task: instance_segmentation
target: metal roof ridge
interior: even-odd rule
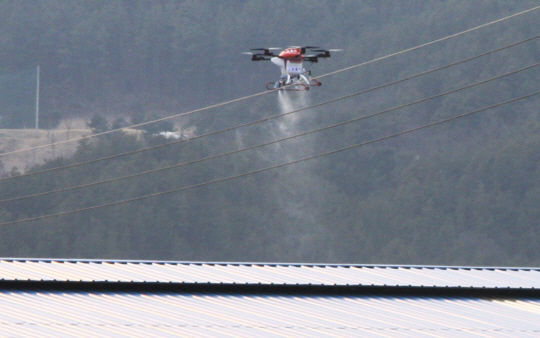
[[[335,295],[360,295],[377,297],[382,295],[391,296],[436,297],[540,297],[540,289],[536,288],[508,287],[428,286],[396,285],[327,285],[305,284],[285,284],[215,283],[175,283],[153,282],[76,281],[40,280],[14,281],[0,280],[0,290],[33,290],[43,292],[52,292],[56,291],[69,292],[94,292],[153,293],[185,293],[222,294],[286,294]]]
[[[37,262],[50,263],[54,262],[61,263],[91,263],[100,264],[104,263],[115,264],[161,264],[184,265],[208,265],[231,266],[260,266],[301,267],[319,267],[338,268],[336,267],[348,268],[352,267],[359,268],[383,268],[396,269],[400,268],[407,269],[441,269],[464,270],[477,270],[534,271],[540,271],[540,267],[521,267],[499,266],[467,266],[407,264],[373,264],[351,263],[313,263],[297,262],[293,263],[281,262],[249,262],[205,261],[183,261],[161,260],[140,260],[118,259],[87,259],[65,258],[28,258],[0,257],[0,262],[4,261],[11,262]]]

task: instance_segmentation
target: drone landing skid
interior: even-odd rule
[[[310,83],[302,83],[286,84],[284,85],[279,82],[268,82],[266,86],[267,91],[268,90],[273,90],[294,91],[306,91],[310,89],[310,87],[315,86],[321,86],[321,82],[318,81],[314,79],[311,79]]]
[[[268,90],[272,90],[293,91],[304,91],[309,90],[310,85],[304,84],[294,84],[283,86],[277,85],[273,82],[269,82],[268,84],[267,82],[266,89]]]

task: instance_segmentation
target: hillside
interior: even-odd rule
[[[91,130],[87,127],[84,119],[78,119],[69,121],[69,128],[64,124],[52,130],[18,129],[0,129],[0,153],[5,153],[47,145],[59,142],[67,141],[86,136],[91,134]],[[27,168],[37,165],[43,164],[46,160],[50,160],[60,157],[68,157],[72,156],[78,145],[78,141],[72,141],[30,151],[24,151],[10,155],[1,156],[0,160],[3,165],[4,173],[8,173],[15,168],[20,171],[24,172]]]
[[[156,1],[49,0],[0,2],[0,73],[28,71],[39,64],[42,70],[42,109],[62,119],[59,129],[52,131],[2,131],[3,152],[68,138],[66,124],[73,115],[96,122],[93,132],[173,116],[132,133],[111,133],[59,148],[17,156],[19,162],[5,162],[6,169],[15,164],[38,174],[0,180],[0,256],[178,260],[318,262],[406,264],[539,266],[540,262],[539,236],[540,164],[539,84],[540,70],[540,8],[515,15],[539,5],[537,1],[513,0],[396,0]],[[318,63],[305,64],[323,85],[306,92],[266,92],[264,86],[281,75],[271,62],[253,62],[241,52],[260,47],[307,45],[345,49]],[[195,131],[186,139],[174,140],[154,135],[177,128]],[[0,112],[0,122],[15,121],[21,107],[13,103]],[[88,133],[82,121],[69,127],[80,135]],[[199,110],[235,98],[235,102]]]

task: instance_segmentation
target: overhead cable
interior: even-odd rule
[[[463,31],[429,42],[394,53],[381,57],[362,63],[348,67],[332,72],[317,77],[320,78],[333,75],[353,69],[375,62],[390,58],[399,55],[415,50],[435,44],[461,35],[483,28],[487,27],[492,25],[506,20],[512,18],[531,12],[540,8],[540,6],[537,6],[530,9],[522,11],[506,17],[492,21],[488,23],[477,26],[467,30]]]
[[[512,99],[493,105],[449,118],[441,120],[386,136],[330,151],[284,163],[251,171],[245,173],[227,177],[180,188],[170,190],[138,197],[109,203],[90,207],[67,211],[9,222],[0,223],[0,226],[6,226],[55,217],[62,216],[124,204],[143,200],[151,198],[170,194],[223,182],[287,166],[334,154],[359,147],[390,139],[420,130],[456,120],[462,118],[484,111],[498,107],[521,100],[540,94],[540,91],[538,91],[527,95]]]
[[[540,66],[540,62],[529,66],[513,71],[502,74],[491,78],[442,93],[405,104],[397,106],[374,113],[324,127],[283,138],[244,148],[188,162],[178,164],[120,177],[113,178],[96,182],[50,191],[8,199],[0,200],[0,204],[15,201],[43,196],[63,192],[90,187],[121,180],[128,179],[164,171],[223,157],[262,147],[315,133],[356,122],[393,111],[421,103],[480,85],[508,76],[527,70]],[[288,114],[307,109],[318,107],[337,100],[326,101],[312,106],[289,112]]]
[[[31,176],[44,173],[76,167],[89,164],[135,154],[185,142],[207,137],[245,127],[275,119],[295,113],[331,103],[367,93],[403,82],[435,72],[464,63],[471,61],[478,58],[504,50],[539,38],[540,35],[538,35],[490,51],[436,68],[381,85],[377,86],[358,92],[336,98],[317,105],[301,108],[293,111],[271,116],[261,119],[222,129],[212,132],[192,137],[188,139],[183,139],[154,146],[135,150],[105,157],[66,165],[27,173],[0,178],[0,181],[17,178]]]
[[[39,149],[65,143],[77,141],[84,139],[96,137],[119,131],[136,128],[142,126],[175,118],[223,106],[266,94],[273,91],[264,91],[258,93],[227,101],[186,112],[158,119],[107,131],[106,132],[98,133],[83,137],[60,141],[53,143],[29,148],[21,149],[3,153],[0,154],[0,157],[27,151]],[[360,67],[386,59],[428,46],[483,28],[487,27],[500,22],[531,12],[540,8],[540,5],[487,23],[441,38],[394,53],[368,61],[341,69],[339,70],[318,76],[318,78],[322,78]]]

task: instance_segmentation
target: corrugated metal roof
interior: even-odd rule
[[[520,268],[479,268],[457,267],[294,264],[224,263],[11,259],[0,259],[0,337],[177,337],[399,337],[517,337],[540,336],[540,292],[540,269]],[[384,293],[391,289],[407,289],[411,286],[445,290],[449,288],[470,288],[485,296],[470,296],[466,293],[400,294]],[[313,292],[315,286],[332,287],[387,286],[381,293],[348,294]],[[526,290],[535,297],[497,292],[487,296],[479,290],[484,288]],[[196,288],[184,288],[180,285],[238,285],[226,292],[219,288],[210,288],[203,292]],[[246,285],[268,285],[264,292],[246,292]],[[286,290],[301,290],[287,293],[275,290],[281,285],[292,286]],[[173,289],[141,286],[173,285]],[[103,288],[110,285],[123,285],[122,288]]]
[[[172,336],[195,337],[258,337],[275,336],[298,337],[450,337],[497,337],[536,336],[540,334],[540,299],[513,299],[495,300],[468,298],[457,298],[342,296],[248,295],[236,294],[138,293],[84,292],[33,292],[19,290],[0,292],[0,337],[22,336],[27,337],[94,337],[98,336],[137,337],[163,337]]]
[[[540,269],[524,268],[453,267],[433,266],[385,266],[363,265],[287,264],[239,263],[152,262],[148,261],[115,261],[0,259],[0,281],[75,281],[98,282],[127,282],[194,283],[284,285],[359,286],[401,286],[424,287],[511,288],[540,289]]]

